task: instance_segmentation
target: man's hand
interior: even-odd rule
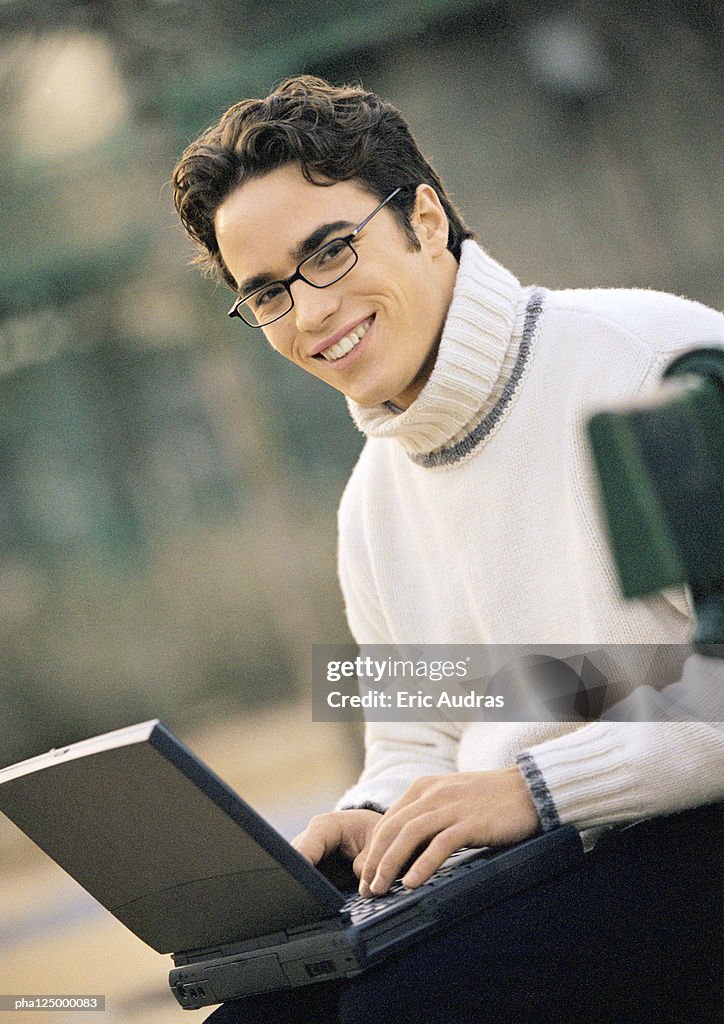
[[[323,858],[336,852],[340,853],[351,861],[353,869],[358,877],[366,858],[372,836],[376,827],[381,820],[381,815],[375,811],[363,809],[350,809],[317,815],[311,819],[306,829],[292,840],[292,845],[304,856],[314,864],[319,864]]]
[[[406,887],[415,888],[424,883],[453,852],[461,848],[515,843],[536,833],[540,822],[523,775],[517,767],[501,770],[447,774],[417,779],[383,817],[375,816],[373,834],[357,844],[355,872],[360,879],[360,894],[366,897],[385,893],[407,863],[417,854],[402,880]]]

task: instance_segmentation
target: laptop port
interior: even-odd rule
[[[325,975],[331,974],[335,972],[335,963],[331,960],[323,960],[308,964],[305,965],[307,973],[311,977],[319,977]]]
[[[200,985],[185,983],[178,983],[171,987],[182,1006],[193,1005],[197,1000],[206,996],[206,990]]]

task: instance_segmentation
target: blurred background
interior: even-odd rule
[[[335,507],[361,445],[341,396],[274,355],[260,336],[225,317],[232,295],[189,269],[190,248],[177,223],[167,182],[183,148],[235,100],[265,93],[287,73],[319,73],[336,82],[359,81],[400,106],[419,142],[489,251],[525,282],[549,286],[639,286],[671,291],[718,306],[722,209],[720,6],[707,0],[646,0],[630,3],[396,0],[358,4],[159,0],[0,0],[0,652],[0,766],[86,736],[160,716],[289,836],[335,799],[360,764],[359,735],[309,721],[311,644],[348,640],[335,571]],[[104,1022],[171,1021],[183,1016],[164,985],[168,965],[94,905],[4,819],[0,824],[1,992],[105,992],[110,997]]]

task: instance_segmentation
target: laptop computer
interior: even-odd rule
[[[193,1009],[249,995],[355,975],[424,935],[574,867],[583,857],[582,843],[574,827],[566,826],[507,848],[466,850],[454,854],[426,885],[408,892],[398,882],[387,895],[363,900],[352,886],[347,892],[309,862],[157,719],[69,745],[0,770],[0,810],[119,920],[156,951],[174,956],[168,982],[181,1007]]]

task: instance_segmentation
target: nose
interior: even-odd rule
[[[293,284],[294,300],[293,313],[298,331],[306,333],[311,333],[319,329],[325,321],[336,313],[341,303],[342,293],[336,284],[322,289],[315,288],[301,279]]]

